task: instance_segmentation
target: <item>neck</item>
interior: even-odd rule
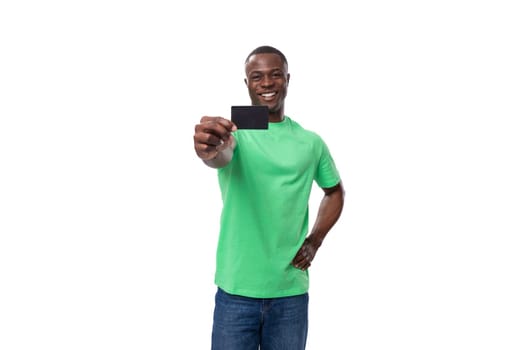
[[[282,109],[275,112],[270,112],[269,117],[269,122],[274,122],[274,123],[278,122],[282,122],[284,119],[284,112]]]

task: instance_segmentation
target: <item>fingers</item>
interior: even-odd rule
[[[304,259],[293,265],[298,269],[303,270],[303,271],[307,269],[311,266],[311,261],[307,260],[309,259]]]
[[[221,144],[216,147],[217,151],[221,152],[223,150],[230,146],[232,146],[235,141],[233,135],[230,135],[228,139],[225,141],[221,141]]]
[[[200,124],[207,126],[213,129],[217,126],[222,126],[227,132],[231,132],[237,130],[237,128],[235,124],[229,120],[221,117],[217,117],[203,116],[200,121]]]
[[[218,155],[219,151],[217,147],[203,143],[199,143],[195,140],[195,150],[197,154],[201,159],[206,160],[210,160],[214,158]]]
[[[298,269],[303,270],[303,271],[307,269],[311,266],[311,262],[305,259],[305,260],[300,262],[296,264],[294,264],[294,268],[295,267]]]
[[[303,270],[305,270],[310,267],[313,260],[315,256],[315,250],[306,243],[300,248],[293,260],[292,263],[296,268]]]
[[[237,130],[235,124],[225,118],[205,116],[201,118],[200,123],[195,126],[194,143],[195,151],[199,157],[205,160],[214,158],[221,150],[225,148],[227,144],[231,142],[232,137],[231,132]]]

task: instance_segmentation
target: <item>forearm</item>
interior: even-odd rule
[[[216,152],[214,157],[210,159],[203,159],[203,162],[208,166],[215,169],[224,167],[229,164],[229,163],[233,157],[234,147],[235,149],[236,143],[235,139],[232,135],[229,140],[221,146],[217,147]]]
[[[320,203],[317,217],[310,234],[308,238],[316,247],[320,246],[328,233],[338,220],[342,212],[344,201],[344,190],[341,183],[330,192],[325,194]]]
[[[233,156],[233,147],[229,146],[230,147],[227,147],[221,151],[219,151],[215,157],[211,159],[202,161],[208,166],[212,168],[221,168],[227,165],[231,160]]]

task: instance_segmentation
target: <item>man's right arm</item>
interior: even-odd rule
[[[226,166],[231,160],[233,156],[233,151],[236,144],[235,139],[231,133],[236,130],[236,126],[231,121],[221,117],[210,117],[206,116],[201,118],[200,123],[195,126],[194,143],[195,151],[198,157],[202,159],[205,164],[213,168],[220,168]]]

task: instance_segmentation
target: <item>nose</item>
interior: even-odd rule
[[[261,82],[261,86],[265,87],[273,85],[274,82],[273,81],[272,77],[269,75],[264,75],[262,78]]]

